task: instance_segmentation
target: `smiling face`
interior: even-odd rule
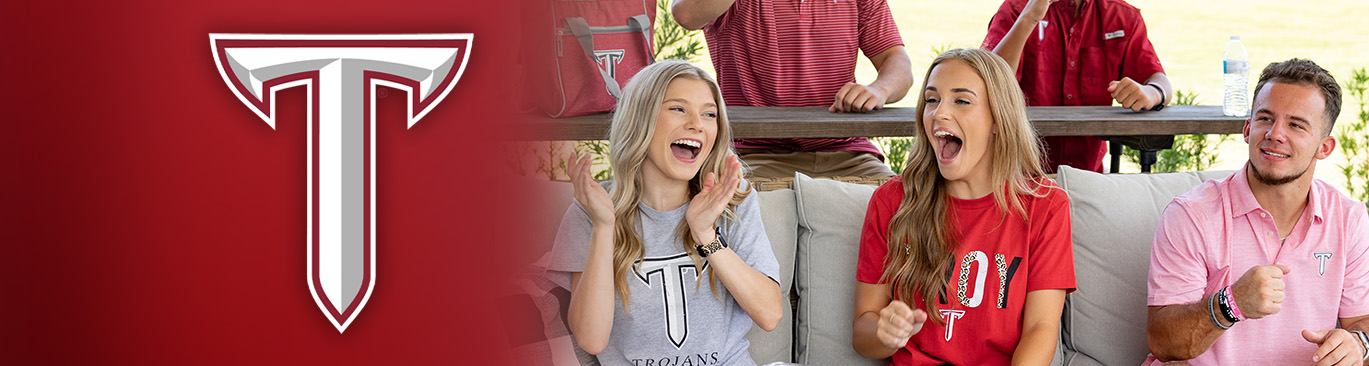
[[[1270,82],[1264,85],[1253,105],[1254,113],[1243,129],[1243,136],[1249,147],[1249,176],[1264,185],[1275,186],[1291,183],[1304,178],[1311,179],[1316,160],[1328,157],[1334,149],[1335,139],[1326,135],[1325,101],[1320,91],[1314,86],[1274,82]]]
[[[952,184],[966,183],[975,188],[986,186],[990,183],[995,123],[990,109],[986,85],[976,71],[963,61],[951,60],[934,67],[929,76],[923,95],[925,106],[922,111],[923,128],[931,143],[941,175]],[[953,192],[958,198],[979,198],[975,197],[960,197]]]
[[[702,80],[680,77],[671,81],[666,90],[651,140],[647,148],[647,163],[643,168],[644,179],[648,186],[655,184],[666,184],[670,182],[687,182],[698,174],[705,160],[712,152],[718,128],[718,108],[708,83]]]

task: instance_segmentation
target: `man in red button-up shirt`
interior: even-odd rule
[[[1122,0],[1006,0],[991,21],[982,47],[993,51],[1015,68],[1029,106],[1067,106],[1112,105],[1114,99],[1123,107],[1138,111],[1154,110],[1165,105],[1173,94],[1171,85],[1147,36],[1147,31],[1139,10]],[[1053,173],[1057,165],[1069,165],[1076,168],[1103,172],[1102,162],[1107,145],[1097,137],[1077,137],[1047,136],[1042,139],[1047,149],[1046,169]]]

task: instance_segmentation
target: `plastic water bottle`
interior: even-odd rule
[[[1245,116],[1249,113],[1250,105],[1247,92],[1249,65],[1249,56],[1245,48],[1240,41],[1240,36],[1231,36],[1226,48],[1223,61],[1224,75],[1224,84],[1223,113],[1227,116]]]

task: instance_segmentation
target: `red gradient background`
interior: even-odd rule
[[[401,364],[504,364],[509,341],[490,299],[509,289],[496,281],[522,261],[517,209],[533,198],[498,178],[503,164],[496,152],[517,109],[512,98],[518,52],[520,1],[247,1],[227,2],[150,1],[137,3],[5,1],[0,11],[0,199],[0,364],[193,364],[212,363]],[[209,46],[208,33],[474,33],[471,56],[464,75],[444,101],[410,130],[405,128],[406,94],[392,89],[377,104],[377,275],[372,297],[345,333],[339,333],[315,304],[305,279],[305,88],[293,88],[277,94],[277,130],[272,129],[236,98],[217,72]]]

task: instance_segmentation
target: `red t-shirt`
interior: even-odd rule
[[[834,102],[836,94],[847,82],[855,82],[854,70],[859,52],[871,57],[903,43],[886,0],[736,0],[729,9],[703,29],[724,100],[730,106],[829,106]],[[735,148],[763,148],[802,151],[849,151],[879,154],[879,150],[865,138],[834,138],[830,139],[738,139]]]
[[[1114,101],[1107,89],[1109,82],[1128,77],[1143,84],[1152,74],[1165,72],[1147,35],[1146,27],[1138,9],[1122,0],[1084,0],[1078,15],[1071,1],[1060,1],[1053,4],[1029,37],[1024,45],[1017,75],[1029,106],[1110,106]],[[1071,137],[1050,136],[1043,139],[1048,149],[1047,170],[1054,172],[1056,165],[1069,165],[1077,168],[1102,172],[1102,160],[1107,148],[1102,140],[1093,136]],[[990,22],[982,48],[991,50],[1001,42],[1022,12],[1028,0],[1009,0],[1004,2]]]
[[[905,348],[893,354],[893,365],[984,365],[1009,364],[1020,338],[1026,292],[1048,289],[1074,290],[1075,284],[1068,199],[1064,191],[1052,182],[1044,181],[1045,185],[1038,190],[1044,197],[1022,196],[1029,220],[999,211],[992,196],[970,200],[950,198],[949,208],[960,242],[956,251],[944,302],[935,307],[948,322],[944,327],[928,320]],[[856,279],[877,285],[883,272],[891,219],[904,197],[901,178],[896,177],[878,188],[871,199],[862,232]],[[923,310],[923,301],[918,297],[910,306]]]

